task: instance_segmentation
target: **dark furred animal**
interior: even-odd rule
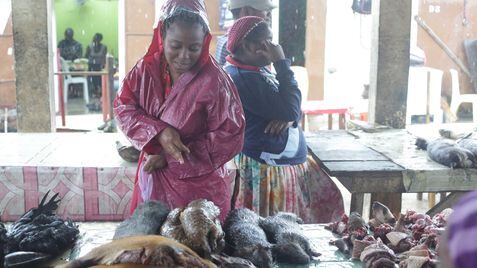
[[[419,149],[427,150],[428,156],[433,160],[439,163],[447,166],[453,168],[466,168],[473,167],[475,162],[475,157],[470,151],[459,146],[455,141],[447,139],[437,139],[433,141],[429,142],[422,138],[416,138],[416,145]]]
[[[288,213],[279,213],[274,216],[268,217],[260,223],[260,225],[268,236],[270,242],[276,244],[273,248],[273,255],[278,262],[294,263],[299,264],[306,264],[310,262],[313,256],[319,256],[319,254],[312,249],[309,241],[303,233],[298,223],[302,220],[295,215]]]
[[[123,238],[124,237],[142,235],[159,234],[160,228],[167,217],[169,210],[165,205],[158,201],[148,201],[139,205],[135,210],[132,216],[126,220],[121,223],[117,228],[114,235],[113,239]]]
[[[225,240],[227,244],[227,250],[230,255],[243,258],[249,260],[258,267],[273,267],[273,259],[271,250],[272,246],[267,240],[267,237],[265,233],[259,225],[260,217],[251,210],[245,208],[241,208],[230,211],[226,218],[224,226],[225,232]]]

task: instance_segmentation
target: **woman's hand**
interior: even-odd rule
[[[257,50],[255,53],[260,54],[268,59],[269,61],[274,62],[285,59],[285,56],[282,48],[279,44],[275,44],[268,40],[264,41],[263,40],[262,46],[263,44],[263,49],[261,50]]]
[[[163,168],[167,165],[166,159],[163,155],[159,154],[161,155],[146,155],[146,162],[143,168],[143,170],[147,172],[147,173],[151,173],[158,169],[162,169]]]
[[[275,136],[279,134],[283,131],[287,129],[293,125],[293,122],[290,122],[275,120],[272,121],[271,120],[265,129],[264,133],[273,135]]]
[[[167,127],[159,133],[157,137],[158,141],[164,150],[164,151],[182,164],[185,162],[183,158],[182,153],[190,154],[190,150],[182,143],[179,133],[175,129],[171,127]]]

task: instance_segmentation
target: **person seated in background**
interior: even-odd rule
[[[307,223],[329,222],[339,219],[344,212],[343,201],[340,191],[327,174],[321,170],[314,160],[307,155],[307,147],[304,135],[298,124],[301,118],[301,94],[290,67],[290,60],[286,59],[282,47],[272,42],[272,33],[267,22],[262,17],[248,16],[236,21],[229,31],[228,36],[227,48],[231,53],[227,58],[225,69],[231,76],[237,87],[243,105],[246,121],[245,138],[243,150],[235,159],[240,172],[240,181],[237,206],[243,206],[253,210],[262,216],[269,216],[281,211],[293,212],[298,215]],[[273,63],[276,73],[270,72],[266,67]]]
[[[67,28],[64,33],[65,39],[61,40],[58,45],[59,52],[61,57],[65,60],[73,61],[78,58],[82,58],[82,46],[78,41],[74,40],[73,35],[74,37],[74,32],[72,28]]]
[[[88,60],[88,71],[100,71],[104,69],[106,62],[107,47],[101,43],[103,37],[101,33],[96,33],[93,38],[92,42],[88,46],[86,50],[85,56]],[[93,87],[93,95],[100,96],[101,94],[101,88],[102,84],[101,82],[102,76],[89,76],[90,80]]]
[[[271,25],[271,11],[276,7],[271,0],[230,0],[229,8],[233,16],[234,20],[247,16],[256,16],[260,17],[264,19]],[[224,66],[226,62],[226,58],[229,54],[226,48],[228,35],[218,36],[217,42],[215,58],[220,65]]]
[[[476,267],[477,263],[477,247],[474,239],[477,238],[477,190],[475,190],[461,198],[457,204],[453,207],[454,211],[450,216],[446,231],[442,236],[439,246],[439,256],[441,260],[441,264],[440,267],[447,268],[467,268]]]

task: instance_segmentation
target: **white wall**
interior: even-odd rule
[[[11,10],[11,0],[0,0],[0,34],[4,34],[7,23],[10,16]]]
[[[272,1],[277,7],[272,12],[272,23],[273,41],[277,43],[278,43],[279,39],[279,0],[272,0]]]
[[[325,100],[334,100],[338,101],[360,99],[363,89],[363,84],[369,83],[371,32],[372,19],[371,15],[366,15],[354,14],[351,8],[352,4],[352,0],[328,0],[327,5],[325,67],[325,88],[324,96]]]
[[[161,14],[161,8],[165,0],[155,0],[155,18],[154,27],[156,27],[159,20],[159,18]]]

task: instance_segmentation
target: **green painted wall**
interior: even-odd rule
[[[108,46],[108,52],[117,58],[118,52],[118,0],[85,0],[83,5],[79,5],[77,0],[55,0],[55,12],[57,27],[57,41],[64,39],[64,32],[66,28],[71,27],[74,31],[74,38],[83,45],[83,57],[89,43],[90,44],[95,33],[100,33],[104,36],[102,43]]]

